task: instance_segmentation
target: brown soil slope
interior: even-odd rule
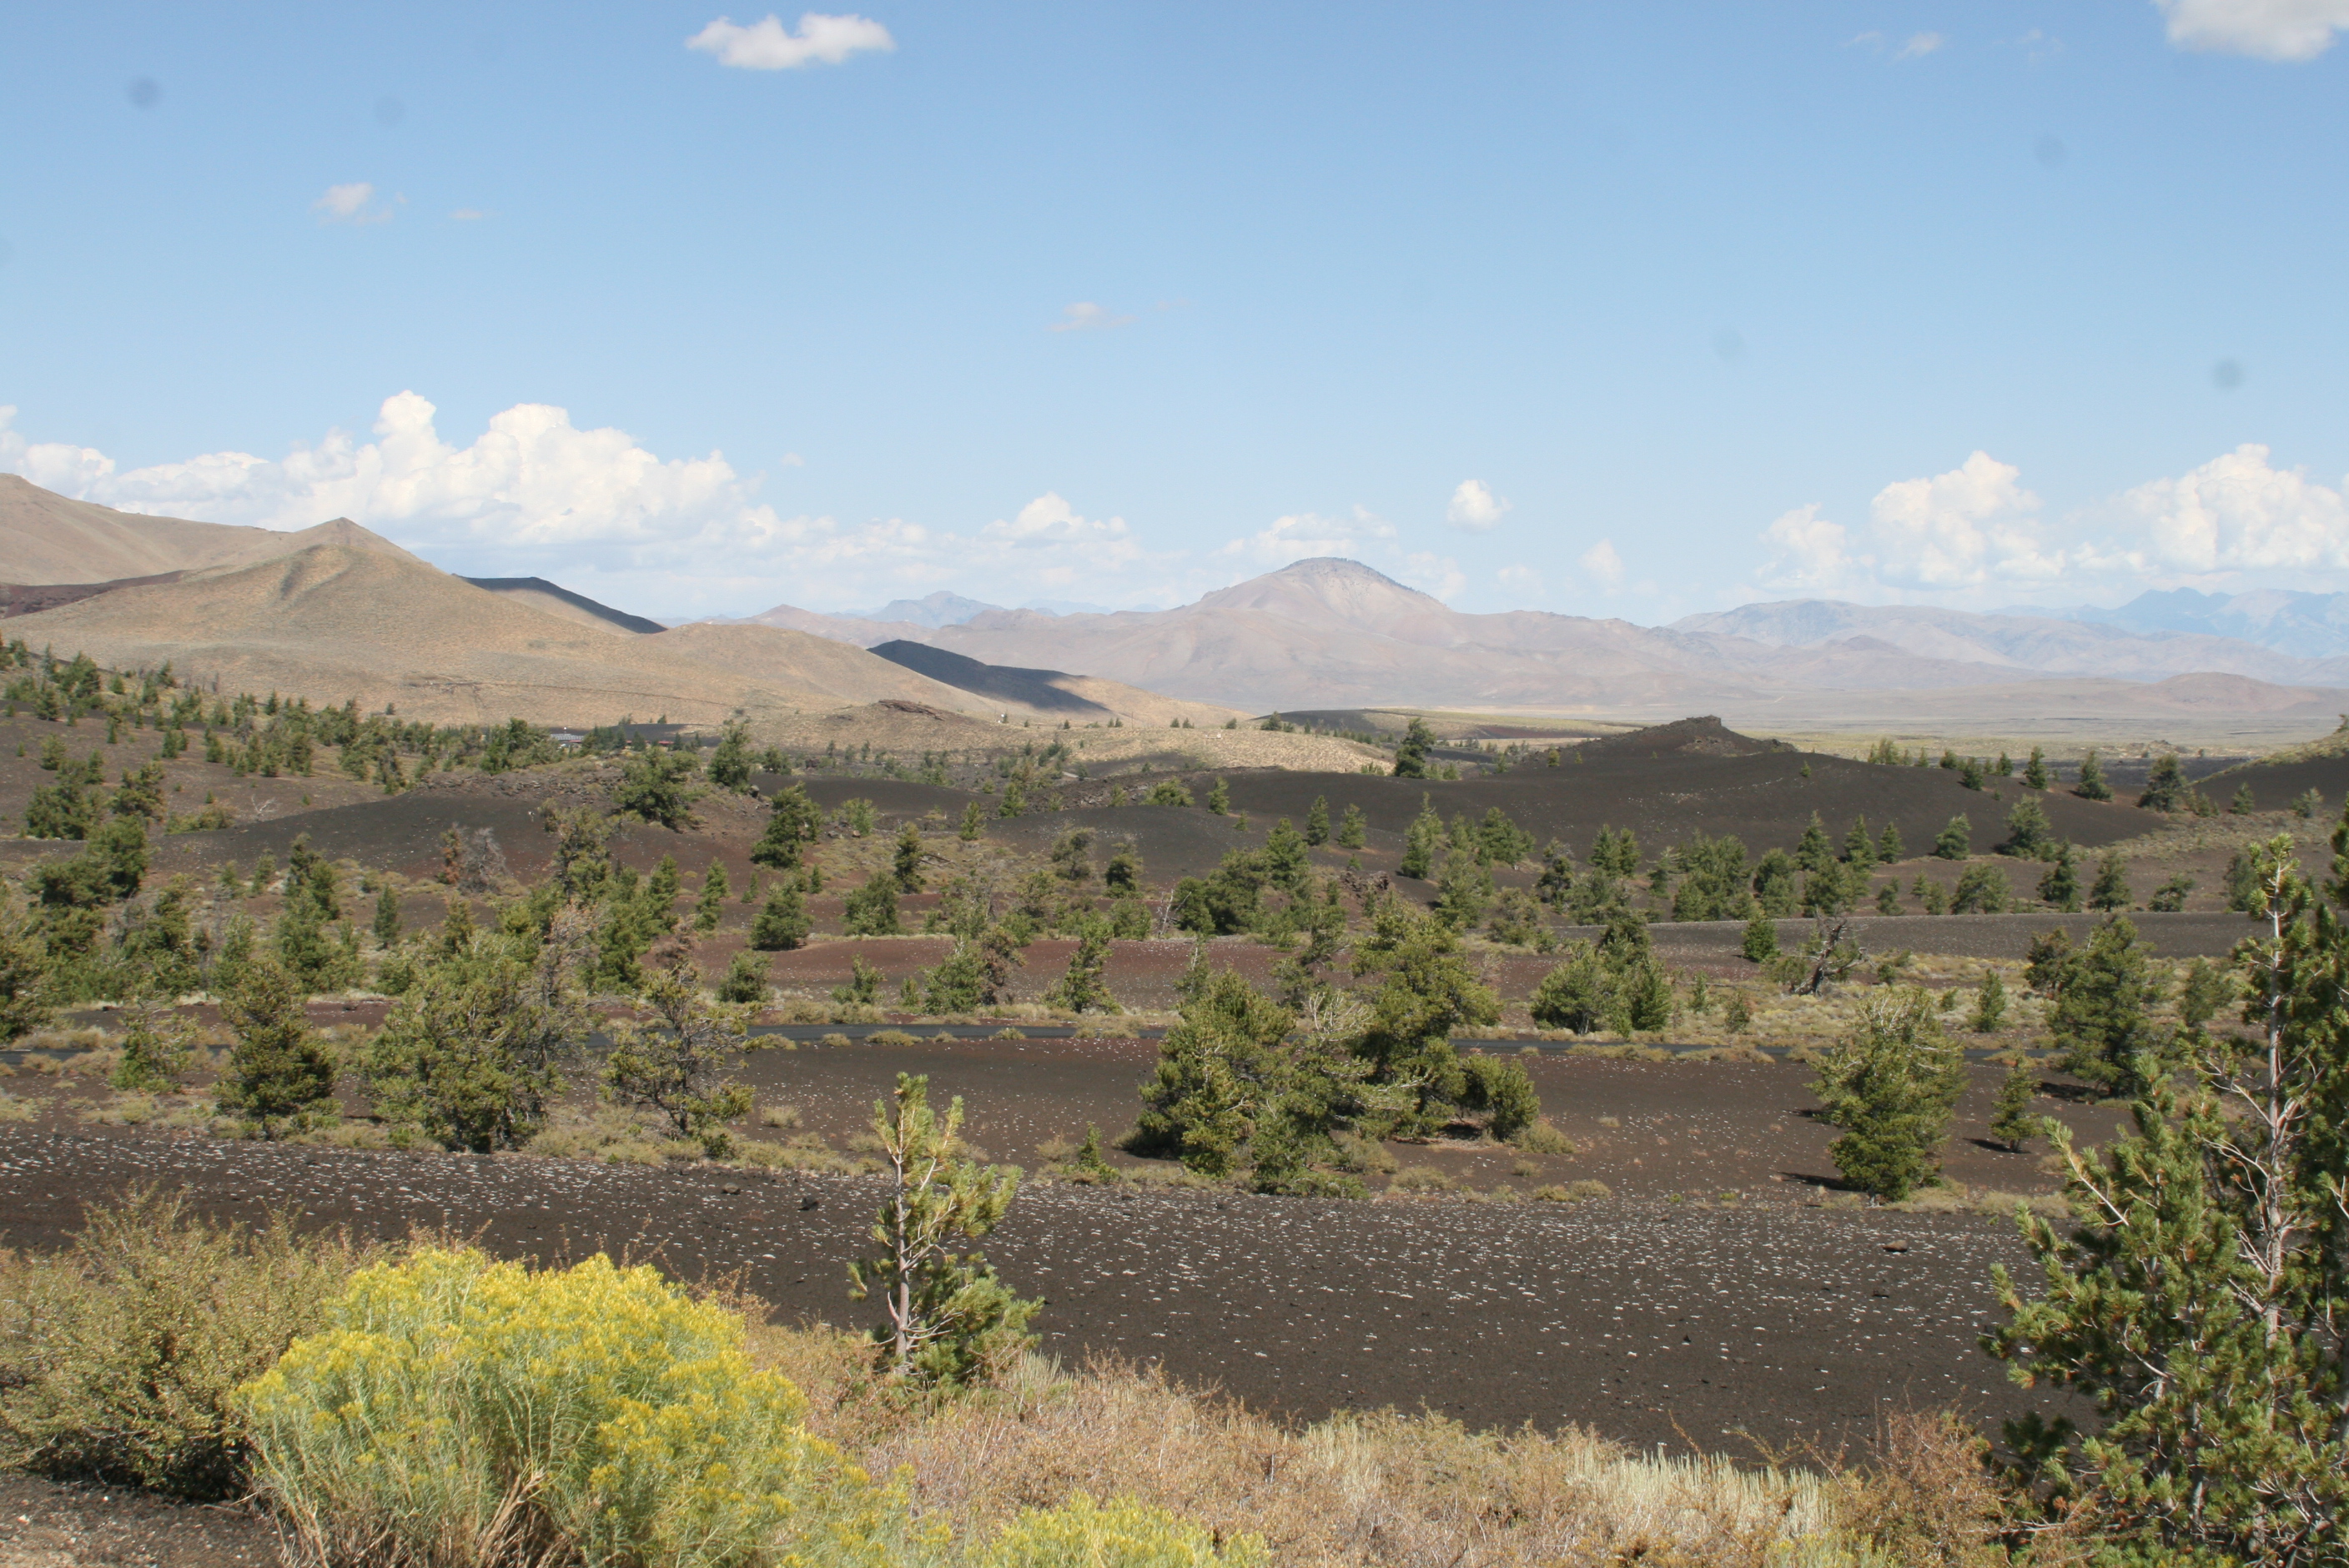
[[[409,556],[326,544],[262,563],[202,573],[172,583],[128,589],[13,621],[11,630],[35,645],[85,652],[109,667],[153,667],[169,661],[181,673],[233,691],[302,693],[324,703],[355,698],[367,710],[396,703],[402,716],[450,723],[500,722],[515,716],[538,723],[610,722],[624,714],[714,727],[739,707],[752,714],[840,706],[829,693],[765,682],[699,662],[654,638],[612,636],[471,586]]]
[[[255,562],[320,544],[334,543],[414,557],[345,519],[295,532],[138,515],[57,495],[15,475],[0,474],[0,580],[24,584],[88,583]]]

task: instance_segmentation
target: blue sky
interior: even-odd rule
[[[943,587],[1000,603],[1170,603],[1305,554],[1351,553],[1469,609],[1542,608],[1645,620],[1802,593],[1956,603],[2115,602],[2149,585],[2349,587],[2349,0],[2102,0],[2095,4],[971,5],[879,1],[861,13],[721,13],[709,5],[15,7],[0,93],[0,468],[129,509],[294,528],[345,512],[457,571],[544,574],[647,614],[750,613],[780,601],[844,609]]]

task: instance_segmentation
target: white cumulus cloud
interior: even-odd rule
[[[2101,593],[2195,582],[2216,588],[2242,574],[2349,573],[2349,497],[2296,468],[2277,468],[2266,446],[2247,443],[2179,476],[2152,480],[2050,522],[2014,468],[1977,450],[1956,470],[1888,485],[1875,497],[1864,529],[1848,531],[1813,504],[1783,513],[1761,535],[1772,553],[1757,581],[1770,590],[1869,598]]]
[[[2338,32],[2349,30],[2349,0],[2154,0],[2166,20],[2168,37],[2177,46],[2196,51],[2237,54],[2280,63],[2312,60],[2331,47]]]
[[[1601,539],[1580,555],[1578,562],[1585,573],[1609,588],[1616,587],[1624,578],[1625,569],[1621,557],[1610,540]]]
[[[688,48],[708,52],[727,67],[762,70],[795,69],[815,63],[835,65],[862,51],[893,52],[896,43],[883,24],[852,14],[835,15],[804,13],[795,31],[786,28],[776,14],[746,26],[722,15],[686,42]]]
[[[1493,529],[1512,508],[1507,500],[1495,496],[1482,480],[1471,479],[1462,481],[1456,488],[1446,508],[1445,520],[1449,525],[1471,531],[1485,531]]]
[[[760,499],[761,477],[740,473],[722,454],[664,459],[616,428],[579,428],[563,407],[523,403],[497,414],[471,445],[442,438],[429,400],[406,391],[385,400],[367,440],[338,429],[277,459],[227,450],[125,471],[97,449],[28,439],[14,428],[16,409],[0,407],[0,467],[58,492],[137,512],[292,530],[345,515],[453,570],[481,575],[542,574],[562,581],[610,577],[613,594],[655,612],[711,607],[738,613],[782,600],[822,608],[947,585],[1014,603],[1078,585],[1092,599],[1159,595],[1177,555],[1150,552],[1121,517],[1088,518],[1050,490],[1010,516],[963,532],[887,517],[850,524],[830,516],[786,515]]]
[[[360,225],[388,221],[391,215],[388,208],[372,205],[377,190],[370,181],[331,185],[323,195],[312,203],[311,209],[322,222],[345,222]]]
[[[2120,498],[2118,511],[2142,532],[2122,538],[2114,554],[2118,560],[2153,571],[2190,573],[2271,570],[2349,571],[2349,505],[2341,490],[2310,480],[2304,469],[2278,469],[2271,465],[2268,447],[2247,443],[2175,479],[2160,480],[2135,488]]]

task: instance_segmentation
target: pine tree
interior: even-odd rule
[[[766,1003],[770,991],[770,962],[759,958],[752,949],[743,949],[735,954],[715,990],[719,1002],[734,1005],[761,1006]]]
[[[1970,820],[1962,813],[1952,818],[1937,837],[1932,852],[1936,858],[1952,861],[1965,860],[1971,855]]]
[[[983,816],[978,801],[972,800],[967,804],[957,832],[958,839],[964,842],[977,841],[982,834]]]
[[[1779,940],[1775,923],[1766,913],[1756,913],[1745,924],[1741,944],[1741,953],[1750,963],[1762,964],[1776,956],[1779,951]]]
[[[1889,865],[1906,858],[1904,842],[1896,824],[1888,821],[1878,842],[1876,854],[1878,863]]]
[[[2006,841],[1999,846],[1999,853],[2020,858],[2048,859],[2054,849],[2055,842],[2048,818],[2036,797],[2027,794],[2010,810],[2004,821],[2009,833]]]
[[[2181,1090],[2167,1074],[2151,1078],[2132,1110],[2133,1131],[2084,1153],[2060,1127],[2051,1130],[2069,1171],[2072,1224],[2025,1217],[2026,1241],[2040,1264],[2027,1294],[2001,1269],[1994,1275],[2008,1320],[1985,1338],[1985,1348],[2013,1364],[2018,1380],[2074,1390],[2100,1412],[2092,1433],[2031,1417],[2007,1427],[2019,1472],[2053,1487],[2058,1506],[2085,1505],[2099,1534],[2133,1562],[2236,1562],[2302,1566],[2341,1562],[2339,1522],[2349,1511],[2349,1438],[2340,1415],[2348,1388],[2340,1304],[2349,1260],[2338,1204],[2349,1060],[2341,1050],[2345,929],[2299,876],[2287,838],[2253,851],[2261,934],[2238,949],[2251,1040],[2189,1037],[2191,1083]],[[2349,860],[2349,832],[2335,831],[2336,865]],[[2336,906],[2349,892],[2337,881],[2327,892]]]
[[[398,900],[389,884],[386,883],[378,892],[372,921],[372,933],[380,946],[388,948],[398,941],[400,925]]]
[[[649,1024],[625,1019],[611,1026],[612,1048],[603,1069],[605,1088],[614,1099],[658,1111],[678,1137],[699,1141],[711,1158],[723,1158],[730,1145],[722,1125],[749,1112],[752,1091],[728,1075],[740,1059],[749,1020],[739,1006],[704,1002],[699,990],[700,972],[682,960],[648,978],[644,997],[655,1018]]]
[[[2132,902],[2133,896],[2121,856],[2117,852],[2109,851],[2100,858],[2097,874],[2087,898],[2088,906],[2098,911],[2115,911],[2127,909]]]
[[[1303,832],[1306,843],[1312,847],[1320,847],[1329,841],[1330,834],[1330,812],[1326,796],[1317,795],[1309,810]]]
[[[893,1183],[873,1229],[882,1256],[851,1265],[852,1297],[880,1300],[885,1316],[872,1332],[876,1367],[885,1375],[913,1383],[960,1386],[995,1381],[1033,1341],[1025,1327],[1042,1303],[1017,1299],[978,1252],[958,1250],[999,1224],[1016,1193],[1019,1172],[1009,1167],[979,1168],[961,1154],[962,1101],[953,1099],[942,1125],[927,1104],[927,1078],[900,1074],[891,1100],[875,1103],[872,1130]]]
[[[2104,801],[2112,799],[2112,790],[2106,781],[2095,748],[2090,748],[2084,755],[2074,793],[2080,798],[2091,800]]]
[[[756,864],[786,872],[801,866],[804,846],[814,841],[821,830],[822,811],[808,796],[803,786],[794,784],[778,792],[770,801],[770,817],[760,840],[754,845],[748,857]]]
[[[2043,748],[2033,746],[2023,776],[2023,781],[2026,788],[2043,791],[2047,789],[2050,781]]]
[[[52,1013],[47,980],[49,968],[47,946],[33,924],[16,911],[14,899],[0,895],[0,1043],[10,1042],[46,1024]]]
[[[802,945],[812,927],[804,897],[796,882],[787,880],[776,883],[752,923],[750,945],[761,952],[788,951]]]
[[[706,934],[715,931],[722,920],[724,903],[730,891],[730,880],[722,863],[713,858],[706,873],[694,907],[694,927],[698,933]]]
[[[2167,812],[2178,810],[2187,804],[2188,789],[2177,754],[2172,751],[2156,758],[2152,765],[2146,788],[2137,802],[2139,808]]]
[[[1428,754],[1437,739],[1423,719],[1414,717],[1411,721],[1404,738],[1398,745],[1392,776],[1402,778],[1423,779],[1430,776],[1427,762]]]
[[[221,1016],[235,1037],[225,1072],[213,1091],[221,1109],[254,1127],[265,1138],[273,1140],[290,1127],[299,1128],[331,1107],[336,1073],[332,1053],[310,1028],[305,1007],[305,992],[282,966],[264,957],[243,965],[238,985],[220,998]]]
[[[1835,865],[1835,855],[1818,813],[1814,811],[1795,852],[1795,864],[1805,872],[1816,874],[1830,870]]]
[[[2056,843],[2054,861],[2038,884],[2037,892],[2040,899],[2057,910],[2068,913],[2076,912],[2080,906],[2080,892],[2075,857],[2073,847],[2067,841]]]
[[[1425,880],[1433,869],[1435,849],[1443,831],[1442,820],[1423,795],[1422,810],[1413,820],[1406,832],[1404,848],[1399,866],[1399,875]]]
[[[198,1039],[192,1023],[166,1006],[138,1003],[126,1009],[123,1017],[125,1026],[119,1059],[109,1080],[110,1087],[125,1091],[176,1093],[194,1057]]]
[[[1218,775],[1210,789],[1206,800],[1207,810],[1218,815],[1228,815],[1230,811],[1230,800],[1228,789],[1226,780]]]
[[[1874,998],[1863,1006],[1857,1027],[1828,1053],[1813,1088],[1822,1101],[1821,1120],[1845,1130],[1829,1150],[1845,1180],[1875,1201],[1901,1202],[1939,1171],[1939,1155],[1963,1080],[1963,1054],[1943,1037],[1924,991],[1913,988],[1902,996]]]
[[[1114,1014],[1123,1011],[1108,986],[1105,976],[1110,944],[1110,931],[1106,923],[1095,918],[1085,923],[1062,979],[1042,997],[1046,1006],[1064,1008],[1076,1013],[1097,1012]]]
[[[1865,815],[1856,818],[1845,840],[1842,854],[1843,861],[1855,870],[1865,872],[1876,863],[1876,842],[1868,830]]]
[[[1995,1033],[2002,1024],[2007,1006],[2006,990],[2001,974],[1995,968],[1986,971],[1978,991],[1971,1023],[1973,1033]]]
[[[2239,815],[2252,815],[2257,809],[2251,783],[2247,780],[2240,784],[2233,796],[2228,808],[2229,814]]]
[[[1339,845],[1342,848],[1358,851],[1364,846],[1366,832],[1366,820],[1359,806],[1350,803],[1345,809],[1340,821],[1338,837]]]
[[[903,824],[895,841],[893,857],[893,872],[897,890],[905,894],[916,894],[924,890],[926,883],[921,868],[925,853],[918,828],[910,820]]]
[[[2121,1099],[2142,1099],[2149,1084],[2168,1075],[2171,1036],[2150,1017],[2160,991],[2132,922],[2116,914],[2099,927],[2087,945],[2063,956],[2048,1024],[2054,1043],[2063,1053],[2062,1067],[2085,1081]]]
[[[2026,1142],[2044,1132],[2047,1119],[2028,1109],[2039,1091],[2040,1080],[2036,1066],[2026,1059],[2018,1061],[2001,1085],[1989,1130],[2015,1154],[2023,1152]]]
[[[878,936],[900,934],[902,931],[897,910],[897,883],[889,872],[876,872],[864,885],[849,892],[843,901],[843,934],[852,936]]]

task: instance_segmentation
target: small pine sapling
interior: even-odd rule
[[[612,1026],[612,1049],[603,1072],[606,1095],[615,1100],[652,1109],[665,1118],[677,1136],[699,1142],[711,1158],[722,1158],[730,1145],[722,1126],[748,1113],[752,1100],[751,1090],[729,1076],[743,1052],[748,1019],[737,1006],[705,1002],[699,990],[700,974],[690,963],[681,961],[647,977],[644,997],[655,1018],[648,1024],[626,1019]]]
[[[109,1081],[118,1090],[176,1094],[195,1054],[194,1026],[169,1008],[138,1003],[127,1010],[119,1060]]]
[[[2100,859],[2097,875],[2089,892],[2087,903],[2092,909],[2107,912],[2129,908],[2133,896],[2122,859],[2118,853],[2109,851]]]
[[[744,949],[735,954],[716,989],[719,1002],[732,1005],[763,1006],[769,995],[769,961],[761,959],[753,950]]]
[[[872,1330],[876,1368],[885,1375],[914,1384],[963,1386],[995,1381],[1033,1341],[1025,1327],[1042,1303],[1018,1299],[978,1252],[959,1250],[996,1228],[1018,1191],[1019,1172],[1010,1167],[981,1168],[960,1155],[961,1100],[953,1099],[942,1124],[926,1102],[927,1078],[899,1074],[891,1099],[875,1102],[872,1130],[892,1181],[871,1232],[882,1255],[850,1265],[852,1299],[878,1299],[885,1316]]]
[[[2045,1119],[2028,1109],[2039,1091],[2040,1082],[2037,1068],[2027,1059],[2019,1060],[2001,1085],[1990,1127],[1991,1134],[2007,1146],[2010,1152],[2022,1153],[2028,1141],[2045,1133]]]
[[[1764,963],[1776,956],[1779,951],[1779,942],[1776,924],[1767,914],[1756,913],[1746,923],[1742,939],[1741,953],[1748,961],[1758,964]]]
[[[1751,1006],[1743,989],[1733,989],[1723,1010],[1723,1026],[1726,1032],[1733,1036],[1742,1034],[1750,1026],[1753,1016]]]
[[[984,820],[983,814],[978,802],[974,800],[967,804],[957,831],[959,841],[971,842],[978,841],[981,835]]]
[[[894,848],[892,868],[897,891],[908,895],[921,892],[926,885],[921,867],[925,854],[918,828],[910,820],[902,825]]]
[[[225,1073],[213,1092],[222,1110],[251,1124],[265,1140],[305,1126],[331,1109],[336,1068],[331,1051],[309,1027],[302,989],[287,971],[270,959],[256,957],[242,965],[237,985],[220,1000],[221,1016],[235,1037]]]
[[[1937,837],[1932,852],[1936,858],[1952,861],[1966,860],[1971,854],[1971,826],[1969,818],[1961,813],[1951,818]]]
[[[1971,1026],[1973,1032],[1981,1034],[1995,1033],[2002,1025],[2008,1004],[2006,989],[2000,973],[1993,968],[1986,972],[1978,991]]]
[[[1352,851],[1358,851],[1364,846],[1366,831],[1366,820],[1359,806],[1350,803],[1341,816],[1338,835],[1339,846]]]
[[[761,952],[788,951],[802,945],[812,928],[804,896],[796,883],[787,880],[777,883],[752,923],[750,946]]]
[[[378,892],[372,920],[372,933],[379,945],[388,949],[398,942],[400,930],[399,901],[388,882]]]
[[[1938,1175],[1940,1152],[1964,1077],[1962,1054],[1943,1036],[1925,993],[1913,989],[1901,997],[1876,999],[1864,1006],[1858,1026],[1827,1055],[1813,1088],[1822,1101],[1821,1120],[1845,1130],[1829,1150],[1845,1180],[1877,1202],[1902,1202]]]

